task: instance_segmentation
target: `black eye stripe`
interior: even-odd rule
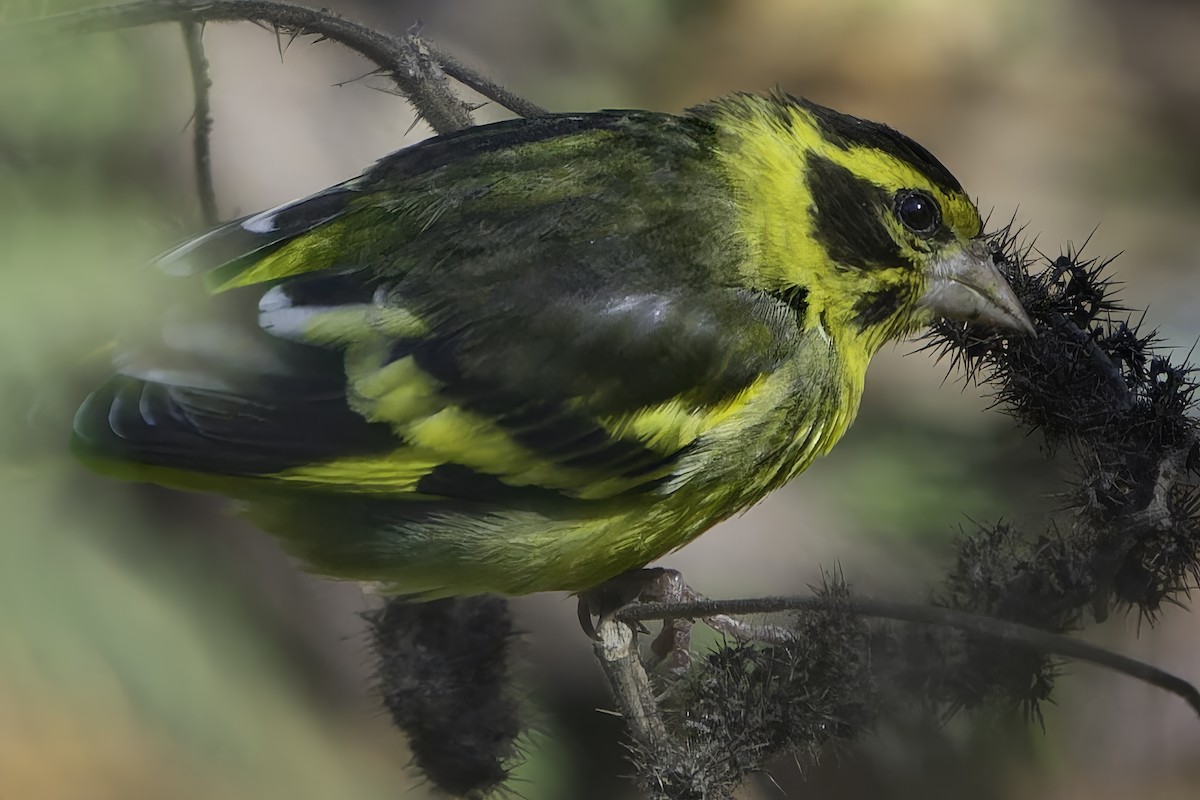
[[[807,158],[806,182],[814,201],[809,211],[812,221],[812,234],[839,268],[862,269],[890,268],[904,266],[908,261],[886,225],[882,215],[887,213],[891,199],[887,191],[841,166],[814,153],[808,153]]]
[[[919,172],[931,179],[934,185],[949,193],[961,192],[961,186],[953,174],[924,147],[907,136],[883,124],[860,119],[817,104],[805,99],[788,97],[789,101],[809,111],[818,123],[822,132],[833,144],[847,151],[854,147],[862,147],[881,151],[917,168]]]
[[[936,233],[942,225],[942,215],[940,207],[933,198],[922,190],[901,190],[896,194],[894,202],[894,211],[901,223],[911,232],[919,236],[928,237]]]

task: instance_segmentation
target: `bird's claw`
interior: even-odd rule
[[[580,625],[590,638],[597,639],[597,628],[611,619],[623,608],[636,602],[687,602],[703,598],[686,583],[680,571],[661,568],[649,568],[626,572],[580,595],[577,609]],[[670,672],[685,671],[690,662],[691,631],[695,620],[684,618],[664,619],[662,630],[651,644],[651,651],[660,662],[668,662]],[[643,626],[639,625],[640,633],[649,633]]]

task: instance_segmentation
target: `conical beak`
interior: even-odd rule
[[[969,248],[960,250],[935,262],[933,266],[928,289],[918,302],[938,316],[981,323],[1026,334],[1036,333],[1032,322],[1011,287],[998,270],[990,253],[982,242],[976,241]]]

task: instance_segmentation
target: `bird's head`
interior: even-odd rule
[[[887,340],[910,332],[938,317],[975,321],[1018,332],[1033,333],[1033,324],[996,265],[982,233],[980,214],[955,177],[922,146],[887,126],[855,118],[798,98],[776,93],[769,96],[738,95],[696,110],[722,131],[720,154],[733,186],[749,248],[743,277],[753,287],[800,298],[806,328],[820,324],[834,339],[861,341],[871,353]]]

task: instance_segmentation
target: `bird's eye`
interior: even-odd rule
[[[895,207],[895,213],[903,225],[913,233],[922,236],[932,235],[938,228],[941,222],[941,211],[935,200],[923,192],[908,190],[899,193],[896,198]]]

